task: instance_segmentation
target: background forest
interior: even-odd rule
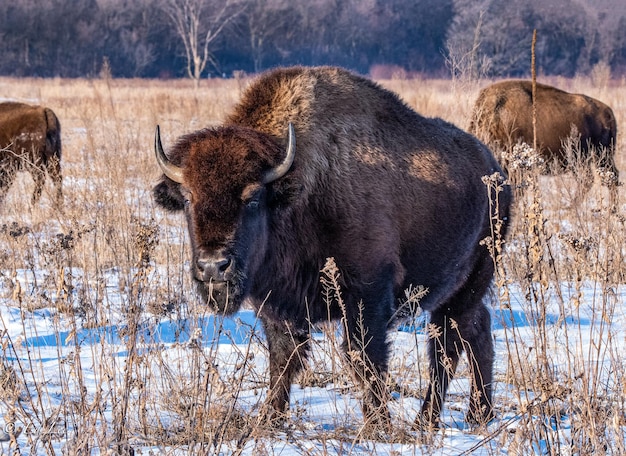
[[[181,77],[201,78],[255,72],[277,65],[298,64],[338,64],[375,77],[390,77],[376,72],[392,72],[407,75],[443,76],[458,73],[480,77],[523,76],[529,72],[531,34],[537,28],[537,66],[541,74],[569,76],[587,73],[599,63],[610,69],[614,78],[626,74],[626,2],[622,0],[531,0],[516,2],[507,0],[114,0],[18,0],[0,2],[0,76],[91,77],[97,76],[162,78]]]

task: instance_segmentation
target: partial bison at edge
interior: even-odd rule
[[[250,85],[223,125],[184,135],[165,154],[158,129],[155,144],[157,159],[164,175],[153,191],[157,204],[171,211],[185,211],[192,248],[192,275],[201,296],[218,314],[231,315],[246,301],[255,307],[268,340],[270,380],[267,402],[269,419],[280,419],[288,409],[291,383],[303,366],[309,346],[309,327],[317,322],[345,317],[345,349],[350,351],[350,366],[364,388],[363,413],[373,432],[390,430],[385,381],[389,358],[387,331],[393,327],[407,288],[421,286],[429,290],[419,305],[430,314],[430,323],[438,330],[429,343],[430,385],[415,425],[437,426],[446,391],[462,351],[469,353],[472,376],[468,421],[486,423],[493,417],[492,398],[493,347],[489,312],[483,300],[493,278],[494,262],[484,241],[491,236],[497,219],[504,221],[500,236],[505,234],[511,200],[511,189],[496,177],[503,172],[489,149],[469,134],[440,119],[424,118],[410,109],[397,96],[366,79],[335,67],[292,67],[267,72]],[[328,258],[333,258],[338,268],[342,305],[324,300],[320,274]],[[485,175],[498,182],[496,186],[485,185]]]
[[[33,203],[37,202],[41,195],[45,181],[47,171],[56,188],[56,202],[60,203],[62,199],[61,146],[61,129],[59,121],[51,109],[40,106],[36,106],[15,102],[1,102],[0,107],[0,201],[5,197],[19,170],[30,171],[36,186],[32,198]]]
[[[612,109],[600,101],[585,95],[569,93],[554,87],[536,83],[536,134],[538,152],[548,172],[578,171],[574,168],[577,164],[583,166],[582,184],[586,193],[593,183],[592,164],[600,171],[603,182],[610,189],[610,204],[614,209],[619,201],[617,192],[619,173],[615,164],[615,153],[617,130],[616,121]],[[469,131],[488,144],[509,152],[518,141],[533,145],[533,115],[532,82],[527,80],[508,80],[495,83],[481,90],[474,105]],[[571,163],[571,155],[567,149],[568,139],[573,136],[579,152],[578,163]],[[509,166],[506,159],[500,158],[501,163],[506,171]]]

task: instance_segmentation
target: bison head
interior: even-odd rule
[[[202,298],[218,312],[231,314],[237,311],[250,289],[250,279],[261,265],[267,246],[270,211],[276,193],[271,187],[291,169],[295,152],[295,136],[292,125],[288,126],[287,153],[276,139],[252,129],[234,126],[203,130],[181,138],[167,157],[161,144],[159,126],[156,131],[155,142],[156,158],[164,175],[161,181],[153,190],[156,202],[169,210],[185,210],[192,250],[192,275]]]

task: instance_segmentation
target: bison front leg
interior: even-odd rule
[[[305,363],[309,345],[309,335],[307,331],[294,328],[293,324],[283,321],[277,322],[266,319],[261,319],[268,343],[269,353],[269,365],[270,375],[269,386],[264,413],[270,421],[279,421],[284,418],[289,406],[290,389],[295,377],[303,368]]]
[[[346,304],[345,329],[347,333],[342,346],[355,380],[361,385],[363,392],[363,402],[362,406],[365,424],[364,432],[375,437],[391,434],[391,419],[388,408],[389,392],[387,387],[388,351],[387,332],[390,316],[388,300],[376,300],[375,305],[352,303]]]

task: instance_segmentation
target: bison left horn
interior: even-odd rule
[[[296,143],[294,129],[292,123],[289,123],[288,128],[288,142],[286,155],[284,161],[266,173],[263,179],[263,184],[268,184],[284,176],[292,166],[295,154]]]
[[[157,161],[161,169],[166,176],[173,181],[179,183],[183,183],[183,175],[182,168],[171,163],[167,157],[163,149],[160,136],[160,128],[157,124],[155,135],[155,152]]]

